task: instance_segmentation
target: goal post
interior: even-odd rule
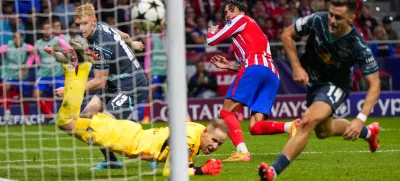
[[[187,136],[186,131],[187,97],[186,61],[186,57],[184,25],[184,0],[168,0],[166,4],[167,9],[166,13],[167,23],[167,35],[168,45],[167,53],[169,61],[168,62],[168,94],[169,120],[171,143],[170,142],[171,150],[171,181],[185,181],[189,180],[188,173],[188,151],[186,143]]]

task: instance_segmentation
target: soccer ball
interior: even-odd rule
[[[152,31],[153,32],[160,29],[162,26],[163,21],[165,17],[165,8],[163,3],[159,0],[140,0],[139,2],[135,4],[131,11],[131,17],[135,25],[140,28],[144,30]]]

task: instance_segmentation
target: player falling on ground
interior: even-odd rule
[[[35,42],[36,51],[38,52],[39,58],[35,59],[37,66],[38,64],[37,77],[33,93],[33,97],[37,99],[41,112],[45,114],[45,123],[47,123],[53,119],[52,111],[53,103],[52,99],[53,95],[53,90],[60,87],[63,87],[64,85],[63,69],[60,63],[56,61],[53,57],[44,51],[44,48],[49,45],[59,45],[64,48],[71,49],[72,51],[72,47],[62,39],[58,37],[52,37],[52,31],[51,27],[50,22],[47,21],[42,24],[43,37]],[[43,96],[51,96],[51,99],[46,101],[43,98]]]
[[[262,162],[259,167],[259,173],[261,180],[273,181],[304,149],[313,130],[318,138],[322,139],[331,136],[342,136],[347,140],[354,140],[358,138],[363,138],[368,142],[370,151],[375,152],[378,148],[378,134],[380,130],[378,123],[373,123],[367,126],[363,125],[376,102],[380,93],[380,81],[378,75],[378,66],[368,46],[358,31],[352,24],[355,17],[354,13],[357,7],[357,0],[332,0],[329,8],[329,12],[317,13],[299,19],[291,26],[283,32],[282,36],[283,44],[292,66],[293,70],[293,78],[295,82],[302,84],[308,85],[307,96],[307,103],[309,107],[305,112],[297,128],[297,133],[287,143],[282,152],[270,168]],[[348,98],[352,84],[352,73],[354,64],[358,64],[369,86],[365,101],[360,112],[357,117],[351,121],[343,119],[335,119],[331,116],[339,106]],[[299,36],[309,36],[306,47],[306,51],[299,60],[294,42],[294,37]]]
[[[90,118],[95,114],[100,112],[119,119],[127,119],[133,110],[134,106],[141,102],[146,98],[148,90],[148,83],[144,71],[137,60],[133,52],[128,46],[128,44],[134,44],[128,35],[117,30],[102,22],[97,22],[94,6],[88,3],[81,6],[77,7],[74,13],[74,19],[76,24],[78,24],[83,37],[87,39],[89,45],[89,49],[99,56],[99,60],[94,65],[94,78],[87,82],[86,89],[89,93],[97,91],[97,94],[91,99],[82,112],[82,116],[86,118]],[[105,159],[96,166],[90,169],[95,170],[102,170],[108,168],[121,168],[122,166],[115,154],[109,153],[105,149],[101,149]],[[83,56],[85,48],[79,43],[72,41],[71,44],[77,48],[76,52],[80,60]],[[57,89],[57,94],[61,96],[63,93],[63,89]],[[125,40],[130,40],[130,43],[126,43]]]
[[[21,92],[25,96],[31,95],[32,89],[28,80],[27,81],[29,74],[25,70],[33,62],[35,57],[34,52],[34,46],[27,44],[23,41],[23,36],[21,32],[15,32],[13,35],[13,40],[10,40],[6,45],[0,46],[0,54],[4,55],[2,62],[2,76],[3,82],[5,89],[5,96],[8,100],[12,98],[8,95],[13,88]],[[24,116],[21,120],[26,124],[31,124],[29,120],[26,116],[29,115],[29,103],[23,102],[23,111]],[[9,122],[11,113],[10,110],[10,103],[5,101],[4,120]],[[30,64],[27,63],[30,62]]]
[[[77,73],[67,57],[72,57],[70,54],[56,48],[47,48],[47,51],[56,56],[58,60],[64,63],[65,80],[64,99],[62,105],[59,110],[56,122],[59,128],[80,140],[90,145],[104,147],[114,152],[120,153],[130,158],[138,158],[149,161],[166,162],[162,175],[168,176],[170,173],[169,165],[170,151],[168,140],[170,132],[168,127],[158,128],[143,130],[141,125],[128,120],[117,120],[105,114],[100,113],[96,114],[90,119],[79,117],[79,113],[86,87],[88,77],[91,67],[91,63],[87,61],[79,64]],[[207,127],[197,123],[190,122],[186,123],[187,133],[187,142],[189,153],[189,162],[193,161],[194,156],[198,154],[200,150],[205,154],[209,154],[217,150],[223,144],[227,137],[228,129],[223,120],[214,120],[209,123]],[[210,159],[202,167],[196,167],[192,164],[188,171],[189,175],[216,175],[220,173],[223,161],[219,160]],[[84,59],[93,61],[95,58],[90,55],[85,55]]]
[[[237,1],[230,1],[224,6],[224,13],[228,22],[223,28],[218,30],[218,26],[211,26],[208,31],[207,42],[210,45],[215,45],[228,38],[232,40],[233,49],[238,62],[239,66],[233,65],[224,57],[218,55],[213,57],[211,61],[218,67],[224,69],[228,69],[237,72],[237,76],[229,88],[223,104],[223,107],[220,113],[220,117],[225,121],[229,128],[229,136],[238,151],[225,161],[250,161],[250,154],[245,144],[241,128],[235,113],[239,107],[243,105],[248,106],[252,112],[249,125],[251,135],[266,135],[283,133],[288,132],[292,129],[294,130],[296,124],[271,121],[264,121],[268,116],[275,99],[279,86],[279,77],[278,72],[273,63],[268,40],[260,28],[253,19],[245,15],[245,6],[241,3]]]

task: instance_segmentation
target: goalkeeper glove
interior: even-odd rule
[[[195,168],[195,175],[218,175],[221,171],[222,166],[222,162],[221,160],[209,159],[203,166],[199,168],[200,167]]]

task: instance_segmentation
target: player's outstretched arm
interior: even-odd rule
[[[282,35],[281,35],[284,48],[287,55],[291,64],[293,71],[293,79],[296,83],[301,84],[308,84],[309,79],[308,75],[301,65],[299,59],[297,55],[297,51],[294,38],[296,37],[296,33],[294,27],[294,25],[289,26],[291,27],[286,28]]]
[[[129,35],[117,29],[116,29],[119,34],[121,37],[132,50],[136,50],[143,51],[144,47],[143,43],[139,41],[133,41]]]
[[[352,121],[350,125],[346,130],[344,134],[344,138],[348,140],[353,140],[359,137],[362,127],[368,116],[372,110],[379,97],[380,93],[380,84],[379,73],[377,72],[375,73],[364,77],[367,82],[369,86],[365,101],[362,107],[361,111],[356,118]]]

